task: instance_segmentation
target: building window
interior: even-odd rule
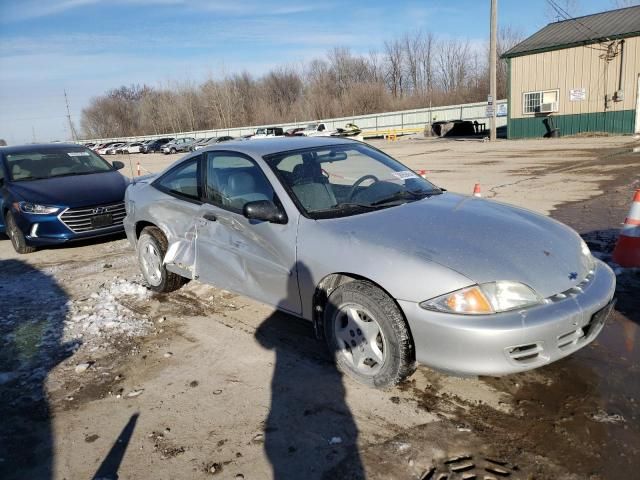
[[[544,91],[528,92],[523,94],[523,114],[532,114],[542,112],[550,113],[548,112],[558,111],[558,104],[559,90],[548,90]]]

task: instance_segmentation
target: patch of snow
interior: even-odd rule
[[[138,314],[126,306],[127,302],[137,303],[146,301],[151,296],[151,292],[141,284],[121,279],[117,279],[109,284],[103,286],[84,300],[75,300],[67,302],[69,313],[65,322],[64,335],[65,340],[81,340],[84,344],[104,341],[115,335],[138,336],[146,334],[151,327],[151,323],[145,315]]]

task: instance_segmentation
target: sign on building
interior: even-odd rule
[[[570,89],[570,101],[581,101],[586,100],[586,88],[581,88],[577,89]]]

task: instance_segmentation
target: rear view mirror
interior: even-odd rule
[[[257,220],[283,224],[287,222],[286,214],[272,202],[268,200],[261,200],[245,203],[243,210],[243,215],[247,218]]]
[[[317,161],[322,163],[326,162],[330,162],[346,160],[347,156],[346,152],[342,152],[330,151],[329,153],[323,154],[317,156]]]
[[[112,165],[115,170],[119,170],[125,167],[124,163],[116,160],[112,162]]]

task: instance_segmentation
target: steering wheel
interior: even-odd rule
[[[351,188],[347,197],[348,201],[352,201],[353,197],[355,194],[357,189],[360,185],[362,183],[365,181],[370,179],[374,181],[374,183],[378,182],[379,180],[376,176],[371,174],[368,174],[361,177],[357,180],[356,181]]]

